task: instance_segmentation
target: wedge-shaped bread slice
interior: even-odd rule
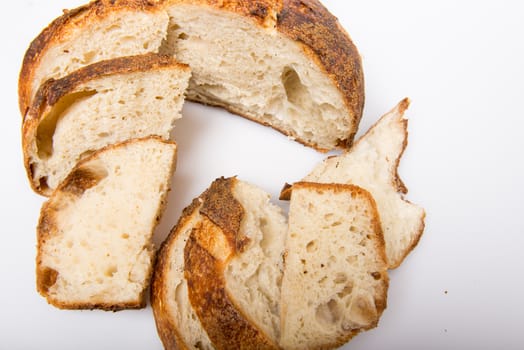
[[[102,60],[124,56],[137,55],[150,52],[157,52],[164,38],[169,20],[165,12],[153,3],[159,1],[143,0],[95,0],[84,6],[68,11],[56,19],[37,36],[30,45],[25,55],[20,73],[19,86],[19,104],[22,115],[26,114],[39,87],[50,78],[61,78],[82,67]]]
[[[82,68],[61,79],[48,81],[41,87],[36,96],[35,101],[23,123],[23,144],[25,164],[30,181],[35,191],[49,196],[80,159],[90,153],[107,145],[131,139],[155,135],[168,139],[176,119],[180,118],[186,88],[191,74],[188,67],[175,61],[172,57],[154,54],[138,55],[103,61]]]
[[[99,0],[83,8],[66,13],[34,40],[25,57],[19,82],[20,107],[23,114],[30,105],[39,85],[49,78],[59,78],[85,64],[105,58],[154,51],[176,56],[181,61],[190,65],[194,73],[189,88],[188,99],[219,106],[258,122],[272,127],[304,144],[322,150],[348,146],[356,133],[362,112],[364,100],[364,86],[360,55],[349,37],[333,15],[316,0],[255,0],[251,1],[179,0],[152,1],[138,0]],[[159,38],[165,38],[159,48]]]
[[[424,209],[404,199],[407,189],[398,176],[397,169],[403,152],[407,145],[407,121],[404,117],[404,113],[409,105],[409,99],[404,99],[392,110],[386,114],[373,126],[346,152],[339,156],[327,158],[302,180],[312,182],[354,184],[364,188],[371,193],[377,204],[386,245],[387,260],[390,268],[398,267],[411,250],[416,246],[424,230],[425,213]],[[282,199],[289,196],[288,190],[283,190]]]
[[[186,210],[177,227],[163,244],[156,267],[152,293],[152,303],[159,333],[166,348],[171,349],[209,348],[209,344],[203,336],[206,332],[213,347],[219,349],[278,349],[278,340],[280,333],[279,312],[280,286],[282,271],[282,254],[287,226],[286,220],[279,207],[269,202],[269,195],[256,187],[233,178],[221,178],[212,183],[209,189]],[[184,255],[180,255],[185,242]]]
[[[184,273],[184,249],[192,231],[202,220],[200,212],[205,194],[193,200],[191,205],[185,208],[178,222],[161,246],[157,256],[151,287],[151,303],[154,314],[157,330],[165,349],[190,350],[194,349],[207,350],[214,349],[208,336],[203,328],[188,299],[188,288]]]
[[[286,243],[285,263],[281,291],[281,346],[285,349],[331,349],[342,345],[359,332],[375,327],[386,305],[388,284],[387,267],[384,250],[384,243],[378,215],[374,201],[368,192],[356,186],[312,183],[298,183],[293,186],[290,205],[289,227]]]
[[[141,139],[137,139],[104,148],[79,163],[43,206],[37,230],[38,243],[36,267],[38,291],[55,307],[70,309],[85,309],[98,308],[108,310],[116,310],[145,307],[145,291],[149,284],[155,250],[151,240],[154,229],[161,216],[175,165],[176,144],[154,137]]]

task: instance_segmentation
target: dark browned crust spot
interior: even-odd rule
[[[336,18],[317,0],[283,0],[283,9],[278,15],[278,22],[277,29],[292,40],[303,43],[306,54],[318,60],[337,87],[341,90],[344,101],[350,112],[351,123],[353,132],[344,140],[340,140],[340,148],[346,148],[350,146],[358,129],[364,106],[364,78],[360,54],[347,33],[341,26]]]
[[[81,167],[73,170],[67,177],[64,181],[61,187],[61,191],[71,194],[78,197],[82,195],[86,190],[95,186],[103,179],[108,175],[104,168],[99,169],[91,167],[89,168],[85,167]]]
[[[53,43],[63,41],[73,27],[80,26],[96,18],[99,19],[104,18],[114,12],[121,10],[127,10],[146,11],[159,10],[158,4],[163,0],[95,0],[86,5],[70,10],[64,10],[63,15],[57,18],[46,27],[31,43],[24,57],[19,77],[19,106],[22,116],[25,116],[31,104],[31,84],[34,78],[35,68],[39,63],[43,54],[47,51],[48,47]]]
[[[240,234],[240,225],[244,214],[244,210],[241,204],[237,201],[232,192],[233,187],[237,178],[224,178],[222,177],[215,180],[203,197],[203,205],[199,213],[205,216],[218,227],[222,230],[234,253],[242,251],[249,241],[248,237]]]

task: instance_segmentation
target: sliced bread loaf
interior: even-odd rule
[[[425,213],[424,209],[404,199],[407,189],[398,176],[397,169],[402,155],[407,143],[407,121],[404,117],[404,113],[409,105],[409,99],[404,99],[392,110],[386,114],[373,126],[346,152],[338,156],[327,158],[305,177],[304,181],[328,183],[354,184],[366,189],[371,193],[377,204],[386,246],[387,261],[390,268],[398,267],[411,250],[416,246],[423,232]],[[288,188],[282,192],[282,198],[289,197]]]
[[[298,183],[293,185],[290,205],[289,228],[286,243],[284,271],[281,290],[281,346],[285,349],[332,349],[342,345],[361,331],[375,327],[386,305],[388,284],[387,267],[384,250],[384,243],[378,215],[374,201],[368,192],[356,186],[312,183]]]
[[[152,303],[159,333],[166,348],[170,349],[209,348],[209,343],[203,335],[207,334],[213,347],[219,349],[278,349],[278,339],[280,334],[279,313],[279,301],[282,266],[282,253],[287,226],[285,218],[279,208],[269,202],[269,195],[257,188],[234,178],[219,178],[185,211],[178,225],[162,246],[156,268],[152,292]],[[184,255],[180,255],[185,242]]]
[[[72,171],[43,206],[37,230],[38,243],[37,252],[37,290],[55,307],[70,309],[85,309],[98,308],[108,310],[117,310],[125,308],[139,308],[145,306],[145,292],[150,280],[154,250],[151,238],[155,227],[161,216],[175,165],[176,147],[174,143],[161,140],[157,137],[141,138],[106,147],[81,161]]]
[[[49,196],[81,158],[104,146],[134,138],[156,135],[168,140],[176,118],[180,118],[186,88],[191,74],[188,67],[177,62],[171,57],[154,54],[147,54],[103,61],[84,67],[58,80],[48,80],[39,90],[32,106],[23,123],[23,139],[24,159],[29,179],[35,191]]]
[[[194,74],[190,83],[188,97],[193,100],[222,107],[265,125],[270,126],[306,145],[322,150],[347,147],[352,141],[358,127],[364,103],[364,88],[361,61],[358,51],[335,17],[316,0],[237,0],[225,1],[203,0],[160,0],[156,1],[134,0],[98,0],[82,8],[68,12],[54,22],[35,39],[26,54],[19,80],[20,111],[25,114],[32,101],[39,86],[50,78],[60,78],[84,65],[106,58],[150,52],[159,52],[170,55],[191,66]]]
[[[124,56],[137,55],[150,52],[157,52],[165,36],[169,21],[167,13],[154,4],[160,1],[144,0],[95,0],[84,6],[68,11],[56,19],[35,38],[30,45],[24,57],[19,79],[19,104],[22,115],[26,114],[39,87],[50,78],[61,78],[82,67],[102,60]]]

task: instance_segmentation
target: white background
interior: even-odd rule
[[[358,336],[343,349],[523,349],[524,286],[522,252],[524,245],[523,199],[524,195],[523,133],[524,127],[524,9],[521,1],[385,1],[359,1],[325,0],[324,4],[335,14],[352,37],[362,54],[366,80],[366,103],[360,134],[406,95],[413,101],[409,112],[409,144],[401,163],[400,174],[409,189],[408,199],[423,206],[427,211],[426,230],[417,248],[396,271],[391,272],[388,305],[377,329]],[[35,291],[35,230],[42,199],[30,190],[23,167],[20,143],[20,117],[17,107],[17,79],[23,55],[30,42],[61,10],[82,4],[75,0],[36,1],[20,0],[9,4],[1,13],[1,96],[3,110],[1,180],[0,303],[0,349],[161,349],[150,307],[139,311],[106,312],[96,311],[61,311],[50,306]],[[179,145],[179,160],[168,211],[157,233],[157,242],[165,236],[181,210],[216,177],[236,175],[263,188],[276,197],[283,183],[300,179],[324,156],[288,140],[278,133],[222,111],[186,103],[183,119],[177,125],[174,136]]]

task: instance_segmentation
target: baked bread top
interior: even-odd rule
[[[361,118],[364,101],[364,84],[360,55],[347,34],[335,18],[316,0],[256,1],[198,1],[190,0],[140,1],[119,1],[99,0],[65,14],[50,25],[34,40],[25,56],[19,80],[20,111],[25,115],[39,86],[50,78],[60,78],[84,65],[104,59],[153,52],[175,55],[179,60],[190,65],[194,73],[188,92],[188,99],[223,107],[233,112],[273,128],[304,144],[323,151],[335,148],[344,148],[351,144]]]

